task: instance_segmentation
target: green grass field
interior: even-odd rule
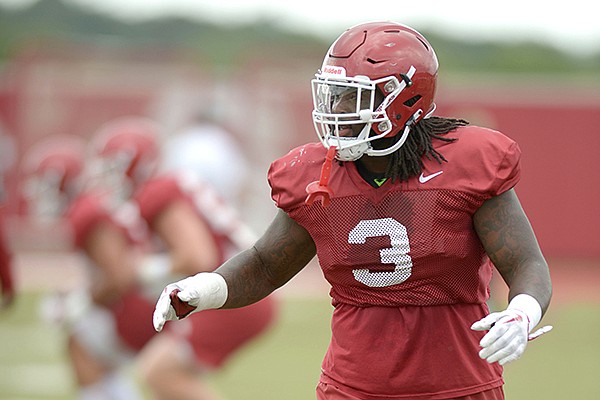
[[[329,339],[329,320],[331,309],[328,298],[308,299],[284,298],[279,323],[266,335],[239,353],[225,369],[211,378],[213,385],[228,399],[260,400],[269,399],[301,400],[314,398],[314,389],[319,373],[321,360]],[[580,400],[600,400],[600,304],[558,304],[550,310],[544,321],[555,326],[555,330],[531,344],[521,360],[507,366],[505,371],[507,399]],[[39,294],[24,293],[12,310],[0,316],[0,400],[51,399],[75,399],[69,368],[62,349],[64,337],[61,331],[40,321],[37,314]]]

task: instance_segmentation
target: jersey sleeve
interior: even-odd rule
[[[271,165],[268,172],[268,181],[271,188],[271,196],[277,207],[288,213],[292,210],[303,204],[306,198],[306,187],[309,183],[319,180],[321,167],[325,158],[326,151],[320,143],[312,143],[294,149],[284,156],[274,161]]]
[[[491,197],[499,195],[513,188],[519,182],[521,175],[521,152],[517,143],[503,134],[497,131],[483,128],[480,134],[483,136],[481,143],[481,150],[483,153],[483,158],[481,164],[484,166],[485,172],[488,176],[484,178],[490,185],[486,188],[487,195]]]
[[[75,200],[68,211],[66,216],[72,230],[74,245],[79,248],[83,247],[86,239],[93,229],[102,223],[113,223],[108,210],[103,204],[99,196],[91,194],[84,194]]]
[[[158,177],[147,182],[135,195],[135,200],[137,203],[142,217],[151,227],[155,219],[168,205],[175,201],[180,200],[188,201],[189,197],[184,193],[176,178],[172,176]]]
[[[452,171],[445,171],[452,176],[450,180],[452,187],[466,192],[481,196],[485,199],[499,195],[514,187],[519,182],[521,175],[521,152],[517,143],[502,133],[491,129],[473,126],[468,126],[456,130],[457,142],[447,145],[448,151],[448,164],[452,166]],[[442,154],[446,155],[445,149],[441,148]]]
[[[521,173],[521,167],[520,160],[521,152],[517,142],[512,142],[506,149],[504,155],[498,165],[496,179],[491,189],[492,189],[491,193],[493,196],[501,194],[514,187],[520,179]]]

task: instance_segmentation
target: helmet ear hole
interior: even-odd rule
[[[409,99],[404,102],[403,104],[408,107],[411,107],[416,104],[419,99],[421,99],[421,95],[416,95]]]

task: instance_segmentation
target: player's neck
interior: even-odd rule
[[[362,169],[367,171],[373,174],[384,174],[387,170],[388,165],[389,161],[389,156],[363,156],[355,162],[361,165]]]
[[[385,173],[387,169],[387,158],[386,156],[385,169],[383,166],[384,162],[380,160],[372,160],[378,158],[380,159],[385,157],[368,157],[364,156],[355,162],[357,170],[363,179],[372,186],[376,188],[381,187],[387,180]]]

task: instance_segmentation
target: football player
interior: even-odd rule
[[[143,320],[152,314],[153,304],[142,292],[138,283],[135,254],[131,249],[135,241],[132,233],[135,220],[122,219],[103,194],[94,189],[84,188],[84,183],[88,182],[85,172],[87,144],[80,137],[69,135],[49,136],[36,144],[25,155],[23,165],[23,183],[29,215],[40,226],[45,226],[45,231],[58,235],[59,229],[64,227],[67,252],[75,250],[85,255],[86,280],[66,293],[59,293],[47,299],[42,305],[46,317],[63,325],[68,337],[68,353],[78,387],[78,398],[85,400],[133,400],[143,398],[135,380],[125,368],[132,361],[134,356],[156,332]]]
[[[195,273],[212,271],[226,259],[254,242],[254,235],[237,217],[236,212],[225,203],[212,187],[191,169],[156,172],[157,156],[152,149],[157,148],[160,137],[159,130],[141,122],[137,117],[113,120],[101,129],[94,140],[96,153],[115,177],[111,182],[121,182],[117,187],[129,189],[121,194],[121,199],[132,199],[157,245],[140,266],[140,276],[149,288],[157,288],[153,293],[154,300],[168,281]],[[152,339],[142,352],[138,363],[146,382],[158,399],[213,399],[217,395],[199,378],[207,371],[215,371],[224,366],[235,352],[267,330],[274,322],[276,315],[276,302],[272,295],[246,308],[230,310],[216,310],[194,315],[181,324]]]
[[[330,284],[333,310],[331,342],[323,361],[317,392],[318,399],[503,399],[503,365],[520,358],[550,302],[551,286],[548,267],[514,189],[520,178],[520,152],[518,144],[498,131],[470,125],[466,120],[434,116],[438,60],[430,43],[416,30],[395,22],[370,22],[349,28],[333,43],[312,83],[314,106],[312,115],[320,143],[310,143],[297,148],[272,163],[267,177],[279,212],[256,244],[232,258],[212,273],[200,273],[166,286],[157,303],[153,321],[158,331],[169,321],[203,309],[243,307],[258,301],[293,278],[316,254],[325,277]],[[491,314],[486,304],[494,265],[510,288],[507,309]]]

